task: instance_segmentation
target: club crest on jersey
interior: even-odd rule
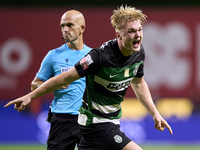
[[[86,69],[90,66],[89,65],[93,63],[93,60],[92,60],[90,55],[88,54],[87,56],[82,59],[81,58],[80,65],[82,65],[83,68]]]
[[[114,138],[115,142],[118,143],[122,143],[122,137],[118,135],[115,135]]]

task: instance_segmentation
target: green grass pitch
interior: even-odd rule
[[[171,144],[165,145],[158,145],[154,144],[156,145],[150,144],[152,145],[139,145],[145,150],[200,150],[200,145],[169,145]],[[46,145],[35,145],[33,144],[34,145],[29,144],[25,145],[13,144],[6,145],[4,144],[0,144],[0,150],[47,150]],[[76,148],[75,150],[77,150]]]

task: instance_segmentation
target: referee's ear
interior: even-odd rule
[[[86,26],[85,25],[81,25],[80,28],[80,34],[83,34],[84,30],[85,32]]]

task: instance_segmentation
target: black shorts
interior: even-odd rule
[[[87,126],[81,126],[80,124],[80,131],[82,136],[81,139],[79,146],[79,150],[120,150],[124,148],[131,140],[122,132],[120,130],[120,125],[116,125],[112,123],[97,123],[99,124],[95,124]]]
[[[78,115],[60,114],[53,114],[51,121],[51,126],[48,139],[47,142],[47,150],[74,150],[75,146],[79,143],[80,139],[79,125],[77,124]]]

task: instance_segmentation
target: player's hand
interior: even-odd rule
[[[170,126],[160,115],[157,115],[153,117],[155,123],[154,126],[157,130],[164,131],[165,127],[169,130],[170,134],[173,134],[173,132]]]
[[[28,97],[24,96],[25,97],[21,97],[12,101],[8,102],[4,107],[7,107],[13,104],[14,104],[14,109],[17,109],[18,111],[19,112],[23,110],[25,110],[25,108],[31,101],[32,100]]]

